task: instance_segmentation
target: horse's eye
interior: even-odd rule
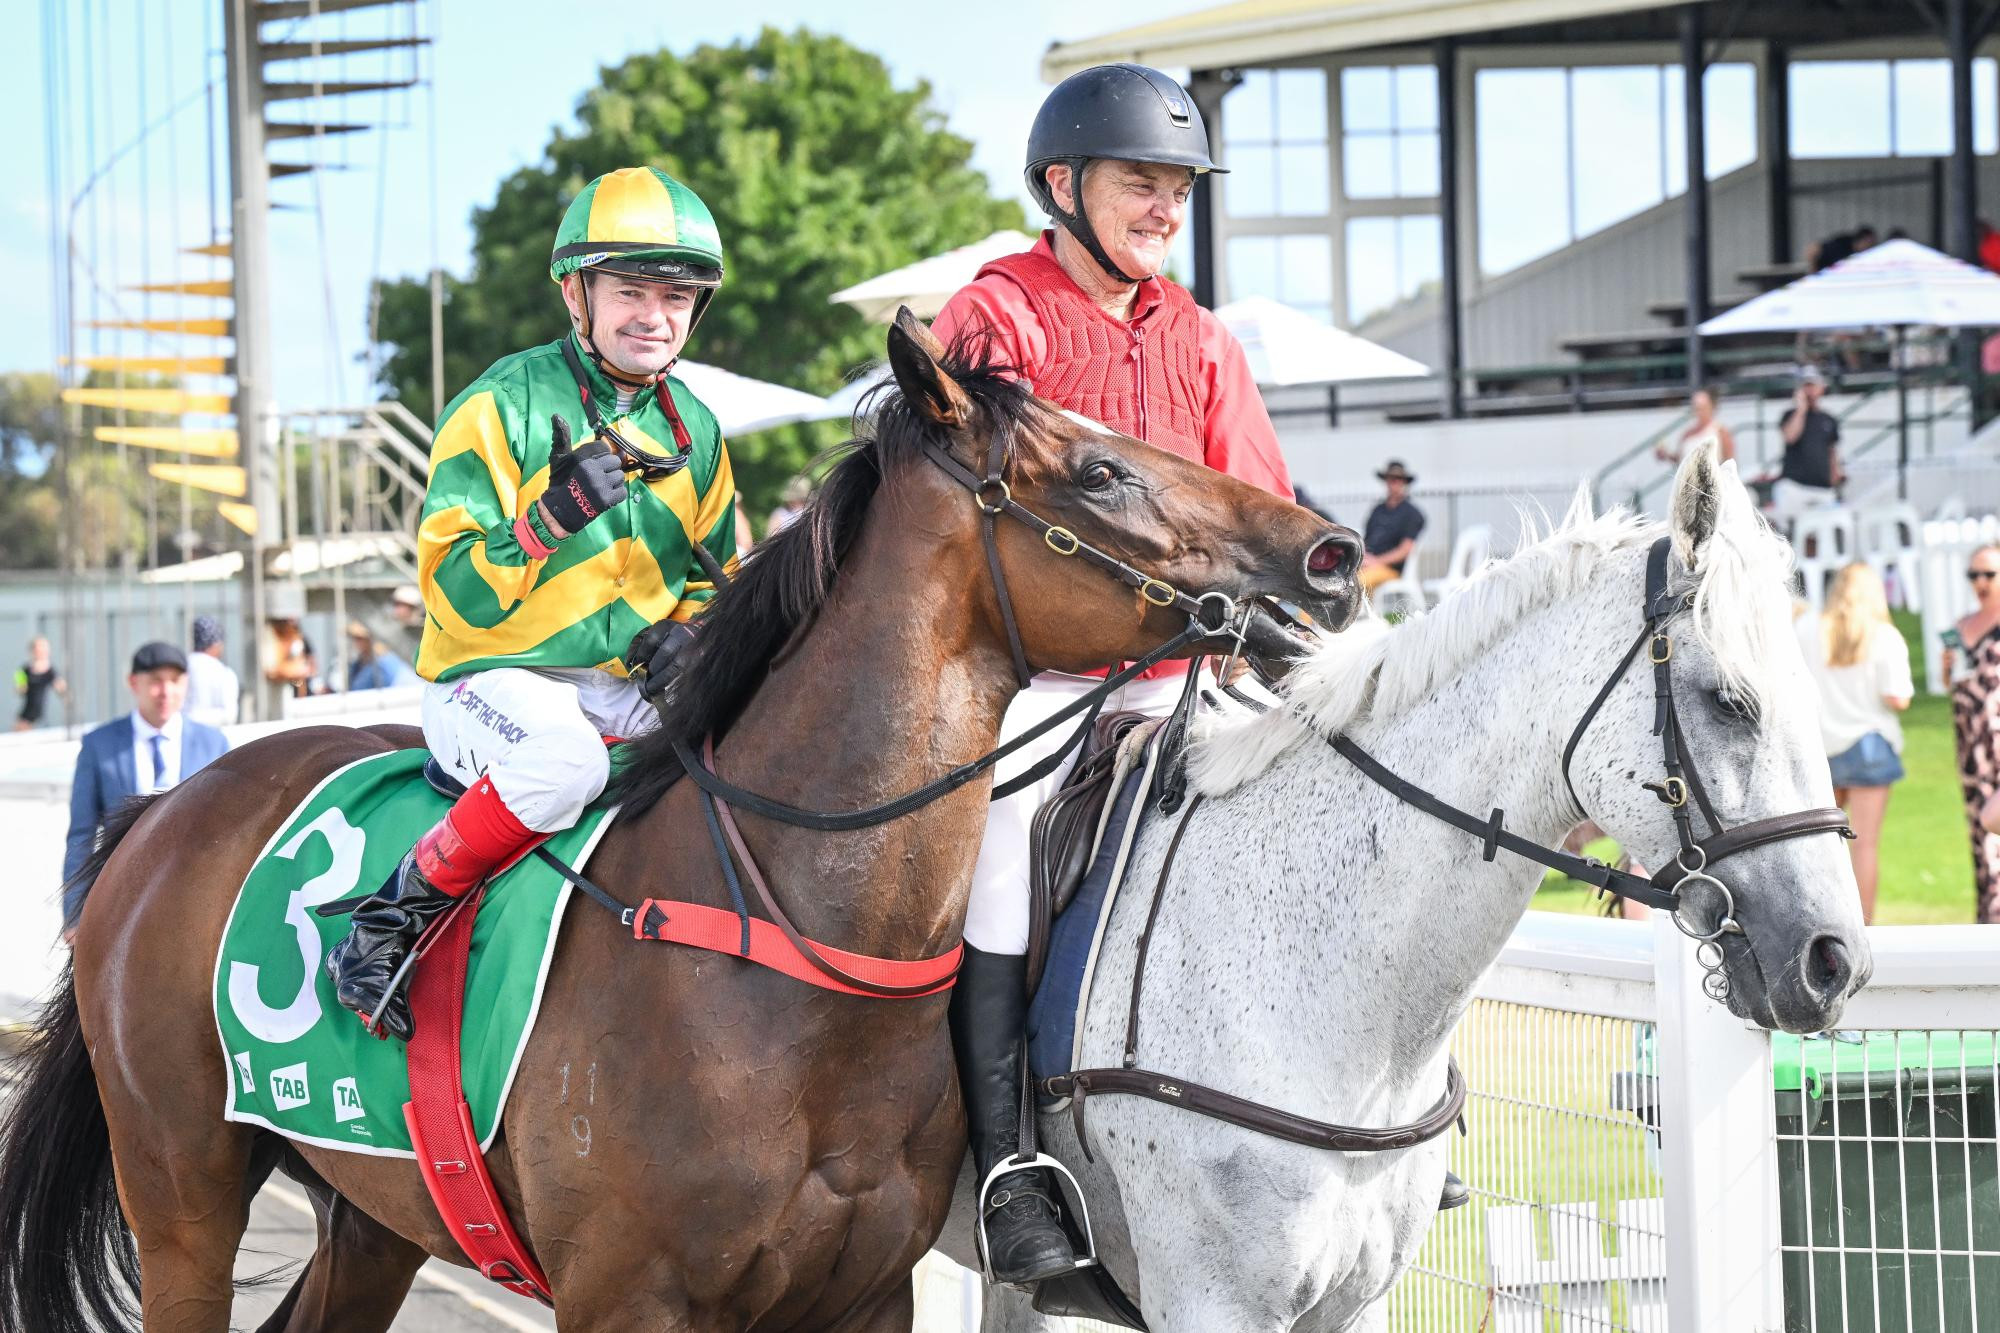
[[[1712,692],[1713,701],[1719,710],[1732,719],[1745,721],[1754,720],[1755,710],[1750,701],[1725,688],[1719,688]]]
[[[1087,465],[1080,476],[1080,483],[1084,489],[1092,491],[1101,491],[1109,487],[1116,481],[1118,474],[1116,469],[1106,462],[1098,461]]]

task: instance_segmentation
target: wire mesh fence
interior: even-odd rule
[[[1391,1295],[1389,1327],[1397,1333],[1541,1333],[1544,1329],[1666,1333],[1664,1206],[1657,1157],[1653,1026],[1631,1020],[1484,999],[1475,1002],[1452,1044],[1473,1090],[1466,1110],[1467,1134],[1452,1139],[1451,1164],[1472,1190],[1470,1205],[1439,1216],[1414,1266]]]

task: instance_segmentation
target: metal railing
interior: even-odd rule
[[[1664,917],[1647,924],[1530,912],[1507,944],[1452,1044],[1473,1088],[1467,1136],[1451,1138],[1452,1164],[1473,1191],[1473,1204],[1438,1219],[1414,1265],[1389,1297],[1388,1326],[1399,1333],[1566,1329],[1635,1333],[1674,1330],[1782,1330],[1786,1333],[2000,1333],[2000,1030],[2000,933],[1950,927],[1873,928],[1874,982],[1848,1003],[1843,1033],[1800,1038],[1750,1029],[1702,994],[1691,949]],[[979,1279],[932,1255],[921,1272],[919,1330],[971,1333]]]

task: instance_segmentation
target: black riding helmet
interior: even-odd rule
[[[1083,212],[1082,177],[1085,164],[1096,158],[1182,165],[1197,173],[1226,171],[1211,159],[1205,124],[1193,100],[1177,82],[1155,69],[1127,62],[1092,67],[1071,75],[1053,89],[1038,112],[1028,140],[1026,182],[1030,193],[1046,213],[1066,227],[1109,275],[1126,284],[1141,280],[1120,270],[1107,255]],[[1058,207],[1046,181],[1046,168],[1055,163],[1070,164],[1077,207],[1073,212]]]

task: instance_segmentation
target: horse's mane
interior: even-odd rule
[[[1536,610],[1584,593],[1615,556],[1649,546],[1669,529],[1618,508],[1596,515],[1586,491],[1580,489],[1566,516],[1555,526],[1524,514],[1522,543],[1509,558],[1489,564],[1431,611],[1394,626],[1372,615],[1337,635],[1326,636],[1310,656],[1294,668],[1283,689],[1288,706],[1260,716],[1229,716],[1207,724],[1193,762],[1197,787],[1219,795],[1255,776],[1310,733],[1335,734],[1366,720],[1393,720],[1466,670],[1494,641]],[[1716,472],[1715,494],[1699,493],[1719,509],[1714,534],[1704,549],[1694,586],[1693,633],[1712,655],[1727,687],[1754,711],[1768,695],[1765,666],[1773,625],[1789,626],[1789,610],[1774,613],[1774,602],[1787,605],[1792,553],[1755,511],[1731,464]],[[1676,502],[1690,498],[1687,471],[1676,486]],[[1632,625],[1635,633],[1640,616],[1635,596]],[[1689,552],[1677,550],[1683,570]]]
[[[659,800],[680,773],[673,746],[678,740],[698,749],[704,737],[724,735],[763,683],[774,658],[824,607],[883,478],[909,465],[924,466],[924,440],[946,443],[943,429],[913,409],[892,378],[867,396],[855,414],[855,436],[827,456],[835,461],[801,514],[778,534],[758,543],[731,581],[701,616],[699,631],[662,706],[662,726],[619,748],[609,795],[635,813]],[[980,420],[1012,442],[1015,426],[1036,410],[1034,397],[1012,368],[995,358],[992,337],[981,328],[954,340],[936,362],[974,404]]]

